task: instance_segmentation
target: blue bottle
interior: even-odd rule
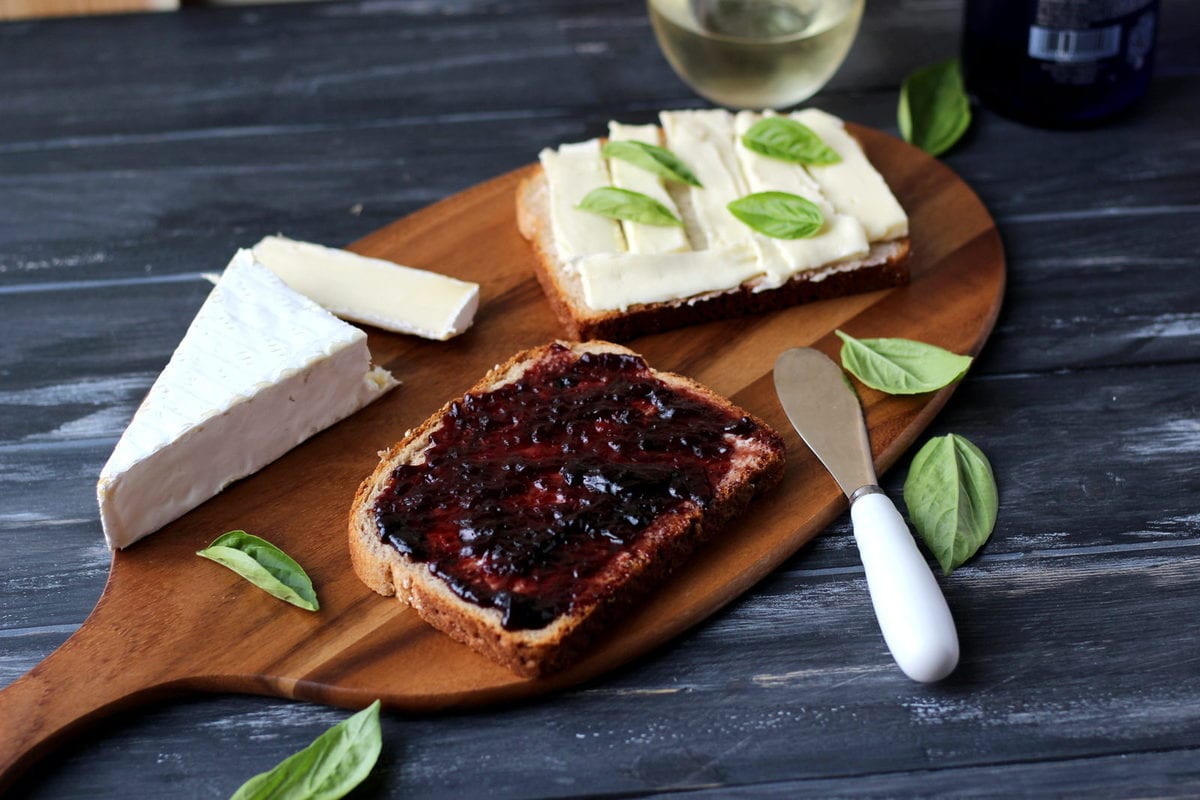
[[[1158,0],[967,0],[962,59],[965,80],[969,89],[990,109],[1026,123],[1043,127],[1075,127],[1096,124],[1122,111],[1145,93],[1152,73],[1159,6]]]

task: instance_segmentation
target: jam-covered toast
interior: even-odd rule
[[[653,370],[637,354],[614,344],[594,341],[582,344],[555,343],[517,354],[382,455],[381,463],[358,491],[350,518],[350,549],[356,573],[373,590],[408,603],[429,623],[523,676],[540,676],[565,666],[610,621],[674,569],[706,538],[783,475],[784,449],[781,438],[764,423],[687,378]]]

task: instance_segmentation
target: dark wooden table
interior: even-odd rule
[[[514,709],[424,718],[385,715],[381,763],[356,797],[799,796],[1200,795],[1200,5],[1186,0],[1164,1],[1157,78],[1136,112],[1094,131],[1048,133],[981,111],[969,138],[944,159],[978,191],[999,222],[1010,257],[1009,293],[993,340],[930,433],[961,432],[991,456],[1002,496],[998,528],[981,556],[942,582],[959,622],[964,659],[952,679],[930,688],[907,681],[892,664],[878,635],[845,519],[723,613],[653,656],[590,686]],[[210,288],[200,273],[221,269],[234,249],[272,232],[343,244],[437,199],[532,160],[540,146],[598,135],[606,119],[649,120],[658,108],[700,105],[657,53],[641,2],[620,0],[363,2],[221,10],[186,9],[182,14],[0,24],[0,570],[0,686],[32,667],[77,628],[99,594],[109,565],[94,500],[95,477],[128,419]],[[254,697],[212,696],[167,703],[108,722],[50,757],[19,789],[35,797],[223,797],[345,716],[342,710]],[[962,9],[944,0],[872,4],[846,66],[814,103],[854,121],[893,131],[898,82],[909,69],[956,53]],[[885,481],[898,494],[907,458]]]

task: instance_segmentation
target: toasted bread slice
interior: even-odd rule
[[[522,676],[541,676],[565,666],[604,626],[678,566],[703,541],[749,504],[752,495],[779,482],[785,461],[783,441],[768,426],[706,388],[678,375],[652,370],[633,352],[608,342],[558,343],[521,352],[490,372],[462,398],[448,404],[383,454],[379,465],[358,490],[349,519],[350,552],[356,573],[372,590],[408,603],[427,622]]]
[[[756,291],[750,282],[730,290],[664,302],[635,305],[625,310],[595,310],[586,304],[578,276],[566,269],[559,257],[550,220],[549,187],[544,172],[539,169],[519,185],[516,199],[519,230],[534,248],[536,275],[556,315],[570,336],[580,340],[597,338],[623,341],[643,334],[657,332],[700,322],[764,312],[807,302],[902,285],[909,281],[908,261],[911,240],[905,238],[872,244],[870,251],[863,259],[838,263],[836,272],[821,270],[798,274],[778,288]]]

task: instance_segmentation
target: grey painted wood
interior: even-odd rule
[[[1158,79],[1136,112],[1097,130],[1046,133],[980,111],[969,139],[945,157],[997,215],[1010,257],[1009,292],[994,339],[930,433],[961,432],[991,457],[1002,490],[999,529],[980,557],[942,582],[963,628],[964,665],[946,685],[911,685],[891,666],[874,626],[845,518],[732,607],[651,657],[591,686],[517,708],[442,717],[385,716],[385,755],[360,797],[560,796],[694,794],[702,797],[1128,795],[1194,796],[1199,790],[1200,650],[1192,634],[1200,590],[1200,402],[1195,391],[1200,360],[1199,48],[1200,5],[1165,0]],[[407,212],[532,159],[542,145],[598,134],[608,117],[644,121],[659,107],[701,104],[663,64],[637,1],[367,1],[0,25],[0,548],[0,687],[42,659],[80,623],[102,588],[108,562],[94,505],[94,475],[209,288],[199,273],[221,269],[234,247],[275,231],[334,244],[350,241]],[[345,713],[305,704],[229,696],[183,699],[114,720],[62,751],[17,792],[36,797],[219,797],[311,740]],[[818,103],[853,120],[894,131],[895,86],[907,69],[956,51],[960,4],[922,0],[871,6],[850,59]],[[898,497],[904,464],[884,480]]]
[[[960,768],[1074,758],[1200,746],[1200,683],[1194,678],[1200,643],[1178,637],[1176,613],[1190,613],[1200,582],[1200,550],[1194,542],[1178,546],[1092,553],[1072,552],[983,561],[964,568],[946,588],[958,615],[964,655],[960,670],[945,684],[926,688],[907,681],[892,665],[870,617],[864,581],[856,568],[784,572],[769,579],[750,596],[665,651],[595,686],[521,708],[443,718],[388,718],[389,757],[378,779],[385,796],[471,797],[485,776],[490,796],[639,792],[690,787]],[[129,777],[105,763],[111,759],[137,772],[146,792],[160,791],[177,771],[204,776],[198,785],[214,797],[235,787],[220,784],[220,776],[248,775],[339,718],[341,713],[272,701],[224,699],[172,704],[105,727],[104,736],[64,751],[61,775],[48,777],[33,796],[72,796],[72,772],[91,776],[87,791],[114,794]],[[1128,598],[1153,592],[1155,604],[1129,606]]]

